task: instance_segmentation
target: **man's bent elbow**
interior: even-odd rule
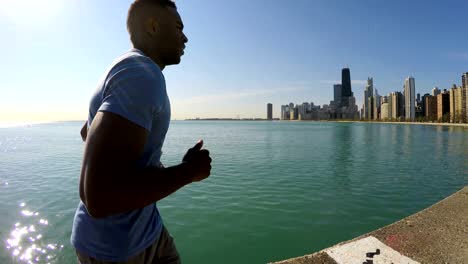
[[[87,126],[83,126],[83,127],[80,132],[81,137],[84,143],[86,141],[87,135]]]

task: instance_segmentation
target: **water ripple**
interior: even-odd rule
[[[57,244],[44,237],[53,230],[49,226],[49,222],[46,218],[40,217],[40,213],[27,209],[26,203],[22,202],[19,206],[20,210],[18,220],[13,226],[10,232],[10,236],[6,240],[6,248],[8,252],[10,252],[12,259],[19,262],[31,264],[36,263],[56,263],[57,257],[65,246]]]

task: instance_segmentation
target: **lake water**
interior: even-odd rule
[[[206,148],[212,153],[213,163],[212,175],[206,181],[187,186],[158,204],[166,225],[174,237],[184,263],[263,263],[308,254],[381,227],[428,207],[468,184],[468,130],[460,128],[415,125],[309,122],[173,121],[163,149],[163,163],[168,166],[177,164],[188,149],[200,138],[204,139]],[[73,248],[68,244],[73,216],[79,200],[78,185],[83,146],[78,133],[83,122],[64,122],[12,128],[0,128],[0,235],[2,246],[0,250],[0,263],[76,263]]]

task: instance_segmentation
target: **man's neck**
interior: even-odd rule
[[[160,70],[163,71],[166,65],[159,60],[158,56],[154,55],[154,53],[150,51],[152,50],[136,47],[134,47],[134,48],[139,50],[145,54],[148,57],[155,63],[159,66]]]

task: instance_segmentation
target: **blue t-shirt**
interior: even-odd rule
[[[161,166],[160,159],[162,154],[161,150],[170,121],[170,105],[166,90],[165,80],[161,70],[151,59],[138,50],[132,49],[116,60],[100,81],[91,101],[89,109],[88,128],[98,111],[108,111],[119,115],[149,131],[144,153],[137,163],[138,168],[143,168],[147,166]],[[102,261],[122,262],[139,253],[158,240],[163,224],[156,205],[152,204],[140,209],[99,219],[94,218],[89,215],[84,204],[80,202],[75,214],[71,237],[71,243],[81,253]]]

